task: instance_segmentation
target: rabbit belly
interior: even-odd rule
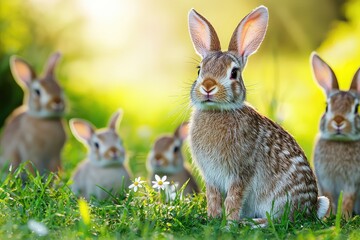
[[[66,140],[66,135],[61,120],[56,119],[52,120],[32,118],[25,113],[22,113],[13,119],[15,120],[5,127],[4,134],[1,144],[4,151],[3,158],[12,163],[15,169],[21,162],[29,161],[33,162],[35,166],[39,171],[41,175],[47,171],[56,171],[61,167],[60,158],[60,154],[63,146]]]
[[[322,194],[331,194],[333,208],[336,209],[340,192],[341,192],[359,195],[360,189],[360,155],[357,153],[360,146],[360,142],[342,142],[330,141],[319,139],[315,147],[314,158],[315,170],[320,188]],[[359,205],[359,201],[357,205],[355,203],[355,208]]]
[[[61,120],[57,120],[35,119],[29,116],[25,116],[19,129],[20,133],[19,133],[20,140],[17,148],[20,154],[21,162],[29,160],[34,163],[35,167],[40,171],[41,175],[47,171],[57,171],[61,167],[60,158],[60,154],[66,140],[66,135]],[[19,139],[13,139],[13,141],[18,141]]]
[[[257,192],[252,191],[247,193],[246,197],[244,199],[243,205],[240,212],[240,217],[241,219],[246,218],[266,218],[266,212],[271,213],[272,213],[273,208],[273,206],[275,211],[273,212],[278,212],[276,205],[273,205],[273,202],[266,199],[259,199],[256,193]],[[278,204],[279,206],[279,202],[275,202]]]
[[[128,172],[122,167],[116,168],[103,168],[95,167],[88,163],[90,165],[82,169],[83,172],[78,175],[82,177],[78,181],[82,182],[82,189],[79,190],[85,198],[89,199],[91,195],[95,195],[99,199],[105,199],[110,195],[106,191],[110,191],[113,194],[117,194],[123,185],[123,183],[125,188],[128,187],[130,181]],[[105,192],[102,188],[106,189]]]
[[[356,198],[355,207],[354,205],[354,210],[355,214],[360,215],[360,193],[359,191]]]

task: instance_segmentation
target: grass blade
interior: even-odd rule
[[[338,200],[337,207],[337,208],[335,224],[335,232],[337,236],[340,232],[341,228],[340,223],[341,223],[342,211],[343,193],[341,190]]]

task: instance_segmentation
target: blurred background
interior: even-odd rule
[[[66,93],[69,107],[65,118],[78,117],[87,119],[99,128],[105,126],[111,114],[118,108],[124,109],[124,117],[119,130],[128,151],[129,163],[134,175],[146,177],[145,158],[154,140],[159,134],[172,132],[183,121],[188,119],[191,111],[189,107],[189,89],[197,74],[197,68],[200,58],[195,54],[187,29],[187,16],[189,9],[193,7],[210,21],[217,31],[224,50],[227,46],[233,31],[241,19],[254,8],[261,4],[269,7],[270,17],[269,27],[265,40],[257,53],[249,58],[243,77],[248,90],[248,101],[263,114],[284,126],[296,138],[310,159],[319,121],[325,106],[325,95],[313,80],[309,62],[310,53],[315,50],[325,59],[334,70],[343,89],[348,89],[354,73],[360,65],[360,0],[304,0],[300,1],[272,0],[263,1],[255,0],[192,1],[188,0],[176,1],[154,0],[0,0],[0,128],[13,109],[22,104],[23,92],[13,79],[9,69],[9,57],[14,54],[22,56],[40,73],[48,56],[55,51],[60,51],[63,56],[56,73]],[[72,137],[69,131],[69,140],[63,152],[65,178],[69,176],[76,164],[86,156],[86,149]]]

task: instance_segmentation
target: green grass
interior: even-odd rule
[[[342,219],[340,213],[322,221],[317,219],[311,221],[300,218],[293,222],[283,218],[278,221],[273,221],[269,215],[270,222],[268,227],[259,229],[253,229],[249,226],[237,224],[228,224],[225,219],[208,219],[206,212],[206,200],[203,193],[192,198],[187,197],[181,198],[178,193],[174,201],[167,202],[164,192],[158,192],[146,184],[136,192],[130,191],[124,191],[122,195],[103,201],[92,200],[88,202],[84,200],[78,200],[73,194],[65,181],[52,174],[47,177],[30,176],[26,184],[22,183],[21,176],[25,170],[20,168],[14,174],[6,176],[0,187],[0,239],[117,239],[137,239],[141,238],[166,239],[255,239],[360,239],[360,217],[357,216],[348,221]],[[29,220],[34,220],[43,224],[48,230],[47,235],[42,237],[37,233],[30,230],[28,226]]]

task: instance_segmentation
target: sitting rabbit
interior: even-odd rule
[[[173,135],[167,135],[157,138],[148,156],[147,162],[147,166],[148,170],[151,174],[151,180],[155,180],[155,175],[166,175],[168,181],[176,183],[181,187],[184,183],[188,181],[187,185],[184,190],[184,194],[198,193],[199,189],[197,184],[194,178],[191,174],[187,166],[185,166],[183,154],[182,154],[181,150],[183,142],[188,135],[188,123],[183,123],[178,127]]]
[[[321,193],[330,198],[333,213],[336,213],[336,209],[340,192],[343,191],[342,211],[346,218],[351,217],[353,212],[360,215],[360,117],[358,113],[360,88],[360,68],[356,73],[353,79],[349,91],[343,91],[339,90],[339,86],[335,75],[330,66],[323,61],[315,52],[311,56],[312,67],[315,79],[320,86],[324,89],[327,97],[325,111],[320,122],[320,133],[315,145],[314,154],[314,158],[315,172],[318,179],[318,183]]]
[[[238,220],[244,218],[251,218],[261,226],[267,225],[267,213],[271,213],[272,217],[279,218],[284,212],[285,206],[289,205],[290,219],[295,211],[303,211],[310,215],[313,210],[320,219],[326,214],[329,206],[329,200],[325,197],[318,197],[317,181],[304,153],[293,137],[279,125],[259,113],[255,109],[245,102],[246,90],[242,76],[248,57],[256,52],[264,38],[268,22],[268,11],[266,7],[260,6],[244,17],[234,31],[227,51],[222,51],[218,37],[212,25],[202,16],[193,9],[189,12],[189,31],[195,50],[203,58],[200,63],[198,76],[193,84],[190,92],[191,102],[194,107],[190,122],[190,147],[193,158],[204,178],[206,185],[207,209],[209,217],[219,217],[223,214],[222,207],[224,201],[225,212],[228,220]]]
[[[64,94],[55,77],[55,67],[60,57],[60,53],[54,53],[49,59],[43,75],[39,77],[28,63],[24,60],[16,56],[12,56],[10,60],[11,71],[16,81],[25,91],[24,105],[14,110],[7,120],[4,128],[2,137],[0,141],[1,152],[0,164],[3,165],[10,163],[14,171],[19,165],[19,164],[29,160],[33,163],[28,165],[29,170],[34,173],[33,165],[42,175],[48,171],[57,172],[61,167],[61,160],[60,155],[66,139],[62,118],[64,114],[65,107]]]
[[[118,194],[122,187],[128,187],[130,184],[130,178],[128,170],[124,165],[125,159],[125,150],[122,141],[116,131],[120,123],[120,120],[122,113],[121,109],[113,114],[110,120],[107,128],[97,130],[87,121],[79,119],[70,119],[70,128],[74,136],[88,147],[89,151],[88,157],[79,164],[72,177],[73,183],[71,187],[74,193],[89,200],[92,195],[99,199],[104,199],[110,197],[106,191],[109,191],[113,194]]]

